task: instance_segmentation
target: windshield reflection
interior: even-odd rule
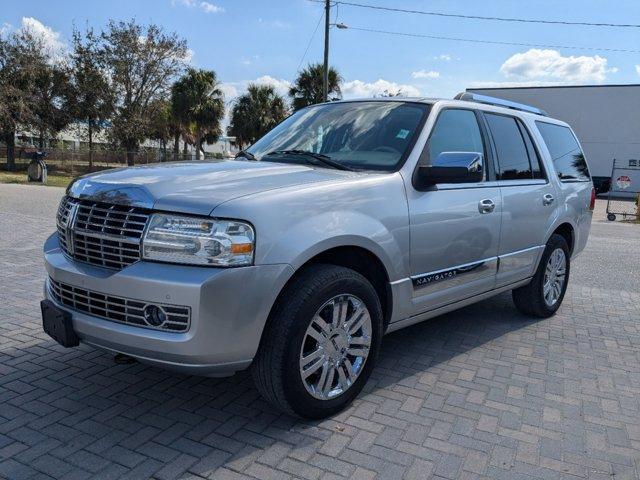
[[[369,102],[345,102],[324,104],[310,107],[298,111],[272,130],[247,150],[251,154],[258,160],[297,163],[310,162],[300,153],[321,154],[346,167],[358,169],[393,171],[406,156],[430,109],[429,104],[407,101],[373,101]],[[276,156],[271,154],[278,151]],[[315,163],[322,166],[320,162]]]

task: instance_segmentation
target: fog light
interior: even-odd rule
[[[161,307],[154,305],[146,305],[144,308],[143,313],[145,321],[148,325],[156,327],[162,325],[166,321],[167,315]]]

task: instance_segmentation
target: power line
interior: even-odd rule
[[[308,42],[305,50],[296,70],[296,73],[299,72],[303,62],[307,54],[311,44],[315,36],[322,19],[323,19],[324,15],[324,11],[322,11],[315,28]]]
[[[504,17],[498,17],[471,15],[457,14],[429,11],[424,11],[381,6],[382,5],[372,5],[346,1],[338,0],[334,2],[337,5],[341,4],[361,8],[365,8],[392,12],[407,13],[432,16],[480,20],[510,22],[560,25],[562,25],[623,28],[640,28],[640,24],[626,24],[610,23],[588,22],[581,22],[557,20],[531,19]],[[308,0],[315,2],[320,2],[323,0]]]
[[[498,41],[473,39],[467,38],[440,36],[433,35],[399,32],[390,31],[375,29],[360,27],[356,27],[349,25],[347,30],[353,30],[391,35],[419,38],[465,42],[471,43],[499,45],[520,46],[543,48],[564,49],[611,52],[634,53],[640,53],[640,50],[608,48],[588,47],[577,46],[557,45],[529,43]]]

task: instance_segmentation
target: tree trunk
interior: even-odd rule
[[[134,166],[135,162],[135,152],[129,149],[127,149],[126,155],[127,165],[130,166]]]
[[[92,124],[91,120],[89,120],[88,125],[88,132],[89,154],[89,172],[93,171],[93,131]]]
[[[7,171],[11,171],[15,170],[15,133],[13,130],[10,134],[6,136],[5,140],[7,147]]]
[[[201,158],[202,139],[199,135],[196,139],[195,143],[196,151],[196,160],[200,160]]]
[[[44,148],[44,131],[42,130],[40,130],[39,134],[38,143],[38,147],[41,152]]]
[[[174,161],[178,161],[179,152],[179,148],[180,134],[177,130],[174,135]]]
[[[184,142],[183,151],[183,160],[186,160],[187,158],[188,148],[188,144],[185,138]]]
[[[135,164],[136,156],[137,152],[138,154],[138,149],[139,145],[136,139],[130,139],[123,142],[123,146],[125,147],[126,151],[126,158],[128,166],[132,166]]]

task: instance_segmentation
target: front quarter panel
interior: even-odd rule
[[[255,265],[285,263],[289,264],[296,270],[315,255],[332,248],[342,246],[359,246],[372,252],[383,262],[391,281],[406,277],[409,270],[409,250],[408,215],[405,191],[401,175],[395,174],[356,174],[349,180],[337,182],[325,182],[307,186],[286,188],[239,198],[220,205],[211,214],[216,217],[238,218],[250,221],[254,225],[256,233]]]

